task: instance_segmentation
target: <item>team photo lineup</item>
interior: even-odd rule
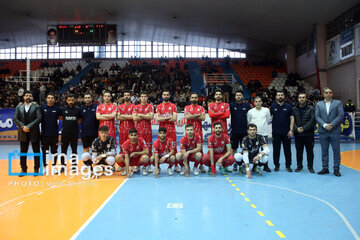
[[[207,173],[215,178],[217,167],[222,175],[232,172],[244,174],[246,178],[252,178],[252,174],[262,175],[262,171],[272,172],[267,163],[271,152],[276,172],[280,170],[280,150],[282,144],[284,150],[286,171],[292,172],[291,138],[295,136],[297,167],[294,172],[303,171],[303,150],[306,149],[308,172],[314,173],[313,164],[314,128],[317,121],[324,132],[325,137],[320,137],[320,141],[329,141],[321,145],[323,150],[322,164],[323,168],[318,174],[328,174],[328,149],[330,140],[334,150],[334,175],[340,177],[340,136],[339,127],[344,114],[340,101],[332,100],[333,90],[327,86],[324,90],[324,101],[319,101],[314,108],[308,103],[307,93],[298,93],[298,105],[294,107],[287,103],[283,91],[276,91],[275,99],[270,108],[263,107],[262,97],[256,96],[253,103],[254,107],[244,100],[244,93],[240,90],[235,91],[232,103],[226,103],[222,90],[216,88],[213,92],[213,99],[206,110],[199,103],[199,93],[189,93],[189,105],[184,106],[184,116],[186,120],[185,134],[178,143],[176,135],[177,107],[171,100],[170,91],[163,89],[161,97],[162,102],[155,107],[148,102],[148,92],[141,92],[137,105],[131,102],[131,91],[123,91],[120,102],[112,102],[112,92],[103,90],[101,104],[95,104],[91,93],[82,94],[84,105],[76,104],[77,95],[69,93],[65,96],[65,106],[61,107],[55,104],[56,94],[48,92],[44,104],[40,106],[35,102],[31,91],[25,91],[23,97],[24,103],[19,104],[16,109],[14,119],[19,129],[20,151],[27,153],[30,141],[35,152],[40,152],[40,141],[43,163],[35,156],[34,172],[39,174],[40,164],[44,164],[44,175],[61,174],[68,171],[66,158],[69,145],[73,154],[77,154],[79,131],[84,151],[79,154],[79,158],[87,168],[92,178],[98,178],[95,172],[116,171],[129,178],[134,173],[140,173],[145,176],[153,172],[154,178],[159,177],[161,166],[165,165],[169,177],[176,172],[186,177],[190,176],[190,162],[192,162],[192,174]],[[205,119],[207,113],[211,119],[211,134],[207,140],[207,153],[203,149],[203,138],[202,123]],[[336,118],[330,121],[322,113],[322,103],[327,109],[330,102],[336,106],[331,110]],[[152,122],[155,116],[159,126],[157,138],[153,143]],[[62,120],[61,137],[61,155],[58,154],[58,119]],[[273,150],[268,147],[268,126],[272,122],[272,132]],[[23,177],[27,172],[26,157],[21,156],[20,161]],[[78,162],[72,162],[69,171],[77,171]],[[335,133],[335,137],[327,139],[327,133]],[[230,119],[231,127],[229,133],[227,119]],[[58,157],[61,165],[57,165]],[[52,157],[49,163],[50,152]],[[180,149],[176,149],[179,143]]]

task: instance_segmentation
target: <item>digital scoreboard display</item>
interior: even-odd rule
[[[60,46],[69,45],[99,45],[112,44],[116,44],[116,25],[94,24],[83,24],[79,25],[73,24],[75,25],[57,25],[57,40]]]

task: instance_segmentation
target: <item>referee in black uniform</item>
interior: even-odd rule
[[[83,147],[83,153],[81,157],[81,159],[86,159],[90,157],[89,149],[92,145],[93,141],[97,138],[98,134],[98,130],[99,122],[96,118],[96,114],[97,104],[92,103],[92,97],[90,93],[85,93],[84,96],[84,102],[85,104],[80,107],[81,127],[81,136]]]
[[[62,134],[61,141],[62,145],[61,149],[61,153],[65,155],[67,154],[67,150],[69,145],[71,145],[72,152],[73,154],[77,154],[78,135],[79,127],[78,129],[78,124],[80,121],[79,107],[78,109],[75,105],[74,107],[75,101],[75,96],[72,94],[70,94],[66,96],[66,103],[67,105],[63,107],[62,111],[63,119]],[[64,158],[61,158],[61,166],[62,164],[61,173],[65,172],[66,167]]]
[[[49,161],[53,159],[55,161],[51,164],[54,166],[56,165],[57,157],[57,153],[58,145],[57,147],[58,139],[58,120],[62,115],[60,107],[56,105],[54,105],[55,101],[55,95],[52,93],[48,93],[46,97],[46,103],[41,106],[41,144],[43,155],[43,162],[45,171],[44,174],[46,174],[46,168],[47,164],[46,153],[51,146],[51,150],[50,150],[52,157]],[[53,167],[53,173],[57,175],[57,169]]]

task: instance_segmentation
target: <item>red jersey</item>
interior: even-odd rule
[[[131,139],[126,140],[122,146],[123,153],[125,154],[129,154],[129,155],[134,152],[140,152],[147,148],[149,148],[148,147],[144,139],[140,137],[138,137],[137,140],[137,142],[133,144],[130,140]]]
[[[100,113],[101,115],[106,114],[111,114],[115,112],[116,112],[116,105],[112,104],[113,103],[105,104],[106,103],[98,105],[96,112],[96,113]],[[108,126],[109,128],[109,136],[113,137],[116,139],[115,120],[115,118],[111,120],[100,120],[99,123],[99,128],[102,126]]]
[[[156,111],[159,115],[161,117],[166,117],[173,116],[174,111],[175,113],[177,112],[176,105],[172,103],[162,103],[158,105]],[[169,122],[167,119],[166,121],[160,122],[159,123],[159,129],[160,127],[164,127],[167,129],[167,133],[170,138],[171,135],[175,135],[175,139],[171,139],[175,141],[176,141],[176,135],[175,122]]]
[[[129,130],[133,128],[135,128],[135,124],[133,120],[120,120],[119,131],[120,134],[128,134]],[[129,104],[122,104],[118,106],[118,113],[120,113],[122,115],[132,116],[133,110],[133,109],[135,106],[135,105],[131,103]]]
[[[181,138],[180,143],[180,148],[181,150],[185,150],[187,151],[195,149],[197,146],[197,144],[202,144],[202,140],[200,135],[196,133],[194,133],[194,135],[192,139],[189,139],[187,135]]]
[[[161,142],[160,139],[158,139],[154,142],[153,147],[153,154],[154,154],[158,153],[159,157],[160,158],[169,153],[172,149],[176,150],[176,141],[175,143],[172,139],[168,138],[167,137],[165,142]]]
[[[230,111],[229,104],[225,103],[218,103],[214,102],[209,105],[209,116],[211,117],[212,123],[212,133],[213,131],[213,127],[214,123],[219,122],[221,123],[223,131],[223,133],[227,133],[227,124],[226,119],[229,118],[230,114]]]
[[[151,120],[141,119],[143,120],[137,121],[136,122],[136,128],[139,133],[139,134],[143,135],[152,134],[151,124]],[[154,113],[154,106],[150,104],[143,105],[141,104],[137,104],[133,109],[133,113],[138,114],[142,114],[146,115],[150,113]]]
[[[214,151],[214,154],[225,154],[227,151],[227,145],[230,145],[230,139],[228,135],[229,134],[226,134],[222,133],[220,138],[217,138],[215,134],[211,134],[211,135],[208,139],[208,146],[209,150],[211,147]]]
[[[189,106],[185,106],[185,114],[188,113],[192,115],[197,114],[205,115],[205,112],[203,107],[199,105],[187,105]],[[191,124],[194,125],[194,131],[202,136],[202,121],[200,120],[191,119],[187,119],[187,124]]]

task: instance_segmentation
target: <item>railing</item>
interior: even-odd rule
[[[226,83],[231,85],[233,88],[236,82],[236,81],[235,77],[231,74],[205,74],[204,72],[203,76],[203,80],[205,88],[206,94],[207,96],[208,94],[208,88],[205,86],[209,86],[210,84],[223,85]]]

